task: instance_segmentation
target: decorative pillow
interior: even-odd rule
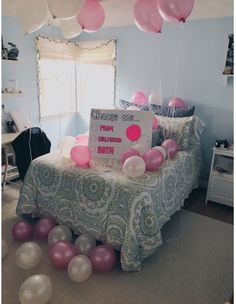
[[[136,106],[142,110],[145,111],[149,111],[149,106],[147,105],[140,105],[129,102],[124,100],[120,100],[120,108],[122,109],[126,109],[131,106]]]
[[[161,145],[164,140],[163,138],[162,131],[160,127],[158,127],[158,129],[152,131],[152,147]]]
[[[188,117],[193,116],[195,110],[195,106],[180,108],[175,108],[164,105],[163,106],[154,104],[150,104],[150,109],[154,114],[167,117]]]
[[[164,140],[170,138],[175,139],[177,142],[179,146],[179,150],[182,150],[187,151],[192,148],[192,141],[191,139],[193,135],[194,137],[194,116],[181,118],[166,117],[162,116],[158,116],[158,119],[159,125],[161,129]]]

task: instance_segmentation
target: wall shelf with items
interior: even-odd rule
[[[16,97],[17,96],[22,96],[25,94],[22,92],[20,93],[2,93],[2,94],[3,97],[8,96],[6,97],[12,96]]]
[[[10,63],[17,64],[21,62],[18,60],[12,60],[6,59],[2,59],[2,63],[8,63],[12,64]]]

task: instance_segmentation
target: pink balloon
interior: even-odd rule
[[[57,225],[56,221],[52,218],[48,218],[47,217],[39,219],[39,221],[35,224],[34,229],[34,236],[39,239],[42,240],[47,240],[48,238],[49,231],[55,226]]]
[[[104,9],[100,3],[100,1],[94,0],[86,0],[83,5],[81,10],[79,12],[76,17],[77,22],[78,22],[83,30],[87,32],[94,32],[100,29],[104,23],[105,19],[105,13]]]
[[[64,241],[59,241],[54,243],[49,247],[48,254],[49,261],[57,268],[64,269],[62,268],[67,268],[68,265],[70,261],[73,257],[79,253],[77,248],[72,244],[68,241]]]
[[[78,135],[76,136],[77,144],[81,145],[85,145],[88,146],[89,140],[89,136],[85,134],[80,134],[82,135]]]
[[[190,15],[193,9],[194,4],[194,0],[158,0],[157,3],[159,11],[163,19],[170,22],[177,21],[181,22],[185,22],[187,17]]]
[[[151,148],[154,149],[155,149],[160,151],[163,155],[164,159],[168,158],[167,157],[167,152],[165,148],[161,146],[155,146]]]
[[[134,141],[138,140],[141,136],[141,130],[140,126],[134,124],[130,126],[126,129],[126,135],[129,140]]]
[[[116,263],[116,256],[115,252],[111,246],[107,245],[99,245],[91,250],[89,257],[90,259],[94,270],[101,272],[105,272],[109,271],[113,269]]]
[[[126,160],[127,159],[132,156],[140,156],[139,152],[135,149],[131,148],[129,149],[128,149],[122,153],[121,158],[121,163],[123,164]]]
[[[172,139],[168,139],[166,140],[162,143],[162,147],[164,147],[165,148],[170,159],[171,159],[175,156],[178,151],[179,150],[178,145],[176,141]]]
[[[138,0],[135,2],[134,9],[134,19],[136,24],[139,29],[145,32],[149,32],[160,33],[162,28],[163,22],[163,20],[161,16],[157,7],[157,3],[156,0]]]
[[[73,147],[70,152],[71,158],[77,165],[82,166],[88,166],[91,159],[91,152],[89,147],[84,145],[77,145]]]
[[[148,103],[148,98],[145,94],[144,92],[137,92],[133,94],[131,100],[134,104],[141,105],[149,104]]]
[[[158,125],[158,120],[156,116],[154,115],[153,119],[153,123],[152,128],[153,130],[157,129],[159,124]]]
[[[152,149],[148,151],[143,155],[143,158],[146,164],[146,169],[149,171],[154,171],[158,169],[162,164],[164,162],[164,158],[163,154],[159,151],[154,149]]]
[[[26,221],[22,220],[14,225],[12,230],[12,234],[15,240],[22,241],[26,241],[32,238],[33,234],[33,226],[29,223]]]
[[[176,98],[171,99],[168,104],[169,107],[178,108],[183,108],[187,106],[185,102],[180,98],[178,97],[174,97]]]

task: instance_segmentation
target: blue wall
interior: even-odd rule
[[[52,149],[57,148],[59,140],[65,136],[70,135],[74,136],[79,134],[78,115],[76,114],[50,118],[46,118],[40,121],[39,116],[38,91],[37,82],[37,71],[36,54],[35,37],[39,34],[47,36],[62,38],[58,29],[45,26],[38,32],[28,35],[24,35],[23,31],[20,26],[16,18],[10,17],[2,17],[2,33],[4,44],[4,46],[7,46],[7,42],[14,42],[19,49],[19,63],[10,63],[2,62],[2,87],[6,87],[9,79],[17,79],[24,92],[23,96],[18,97],[12,96],[7,96],[2,98],[2,103],[4,104],[6,112],[13,110],[22,110],[27,114],[31,121],[33,126],[40,126],[46,132],[52,143]]]
[[[88,34],[84,33],[78,37],[79,40],[117,38],[117,80],[116,89],[117,103],[120,98],[129,99],[133,92],[140,90],[147,92],[159,91],[161,82],[162,94],[165,104],[174,94],[177,86],[176,95],[186,100],[188,104],[196,106],[196,113],[206,124],[206,128],[202,137],[204,157],[206,164],[206,177],[208,173],[212,153],[211,149],[216,139],[227,138],[231,143],[233,139],[233,84],[226,85],[222,73],[224,69],[228,43],[228,34],[233,32],[233,17],[194,21],[189,21],[183,26],[179,24],[169,23],[164,24],[162,34],[154,34],[144,33],[133,27],[104,29],[94,34]],[[37,96],[36,73],[35,37],[38,33],[55,37],[60,35],[58,31],[45,27],[35,34],[24,36],[15,18],[3,17],[3,35],[4,41],[14,41],[20,49],[22,63],[18,67],[8,65],[6,70],[3,65],[3,81],[9,78],[11,73],[15,73],[15,77],[21,82],[25,92],[24,97],[10,100],[5,98],[3,101],[7,109],[17,109],[21,107],[25,110],[35,124],[39,124],[38,100]],[[40,124],[53,140],[55,147],[58,140],[65,135],[74,135],[87,130],[88,117],[76,116],[44,121]]]

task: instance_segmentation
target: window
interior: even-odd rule
[[[70,113],[76,112],[76,101],[75,78],[75,65],[73,61],[66,61],[59,59],[54,60],[50,59],[43,59],[39,61],[40,79],[41,94],[40,97],[40,109],[41,117],[45,117],[54,115]]]
[[[114,103],[115,66],[114,68],[115,41],[111,40],[107,42],[81,42],[77,44],[74,42],[54,41],[40,36],[37,37],[39,78],[39,106],[41,118],[76,112],[89,114],[92,108],[114,108]]]
[[[90,114],[91,108],[95,108],[108,109],[114,107],[114,67],[110,65],[83,64],[82,64],[77,64],[77,88],[78,112],[81,113]]]

